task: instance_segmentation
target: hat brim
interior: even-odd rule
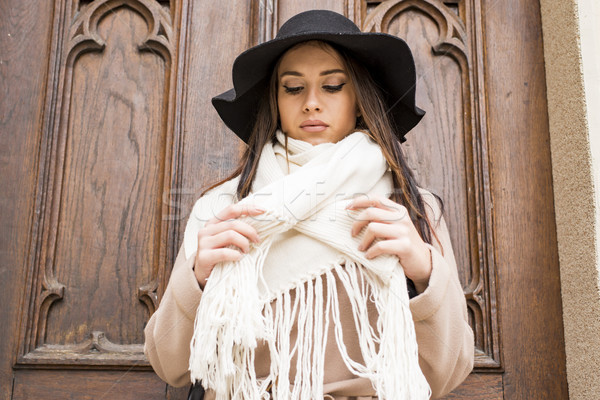
[[[249,49],[238,56],[233,64],[233,78],[234,88],[213,98],[212,103],[225,124],[245,142],[249,139],[259,103],[259,98],[264,95],[272,71],[278,59],[290,48],[299,43],[312,40],[319,40],[344,49],[354,58],[364,65],[380,88],[398,139],[404,142],[406,133],[419,123],[425,112],[415,105],[416,73],[412,54],[407,44],[400,38],[382,33],[351,33],[337,34],[329,32],[312,32],[308,34],[299,34],[269,41]]]

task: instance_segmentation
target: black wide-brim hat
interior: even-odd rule
[[[276,62],[288,49],[299,43],[311,40],[320,40],[346,50],[348,54],[364,65],[384,95],[384,100],[398,139],[404,142],[406,133],[419,123],[425,112],[415,105],[416,75],[414,60],[409,47],[401,38],[383,33],[364,33],[351,21],[342,15],[328,10],[312,10],[295,15],[283,24],[275,38],[251,48],[240,54],[233,63],[233,88],[213,98],[212,103],[225,124],[245,142],[248,142],[256,116],[260,97],[264,95]]]

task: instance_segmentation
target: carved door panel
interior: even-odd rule
[[[142,354],[143,328],[163,293],[188,213],[203,187],[233,170],[241,150],[240,142],[223,125],[209,103],[212,96],[230,88],[232,59],[248,46],[274,37],[281,22],[304,9],[329,8],[349,16],[365,31],[384,32],[405,38],[414,52],[418,70],[417,104],[429,112],[404,146],[421,184],[442,196],[476,340],[475,372],[447,398],[474,399],[567,398],[558,267],[552,197],[539,4],[524,0],[326,0],[233,0],[226,3],[185,0],[58,0],[40,3],[9,0],[0,5],[0,71],[6,95],[0,100],[2,156],[9,174],[0,178],[3,187],[0,279],[7,289],[0,293],[0,364],[0,399],[48,398],[183,399],[187,390],[167,387],[155,375]],[[540,168],[528,170],[532,157]]]
[[[157,306],[159,287],[165,283],[165,266],[173,261],[172,244],[176,239],[176,223],[162,216],[169,214],[162,196],[166,189],[177,186],[179,136],[175,134],[178,46],[181,5],[174,1],[135,0],[82,1],[55,1],[49,15],[53,16],[45,93],[44,119],[41,128],[35,194],[35,210],[29,242],[18,348],[16,352],[13,399],[49,398],[155,398],[165,393],[165,386],[152,372],[143,354],[143,326]]]

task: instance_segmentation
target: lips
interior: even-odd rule
[[[324,130],[328,127],[328,125],[322,121],[318,120],[308,120],[303,122],[300,126],[301,129],[308,132],[320,132]]]

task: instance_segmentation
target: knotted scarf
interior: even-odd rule
[[[215,391],[218,400],[239,399],[322,399],[328,327],[333,324],[338,349],[347,368],[356,376],[370,379],[380,399],[429,399],[430,389],[419,367],[417,346],[404,273],[395,256],[384,255],[368,260],[358,248],[363,233],[353,238],[349,231],[359,212],[344,209],[354,196],[361,194],[389,195],[393,189],[387,164],[379,146],[363,132],[352,133],[339,142],[313,146],[308,143],[288,138],[278,131],[276,144],[268,143],[262,151],[252,193],[240,202],[261,207],[267,211],[259,216],[240,218],[258,231],[261,241],[238,261],[218,264],[213,270],[206,284],[198,307],[191,346],[190,365],[191,379]],[[350,358],[344,342],[338,296],[343,289],[350,300],[363,363]],[[260,340],[268,345],[270,357],[270,374],[265,378],[258,379],[254,370],[255,350]],[[195,250],[197,232],[186,231],[185,242],[187,255]],[[371,326],[367,309],[368,301],[374,301],[378,313],[376,326]],[[290,333],[295,325],[298,333],[296,340],[291,340]],[[295,363],[295,376],[290,377],[291,363]]]

